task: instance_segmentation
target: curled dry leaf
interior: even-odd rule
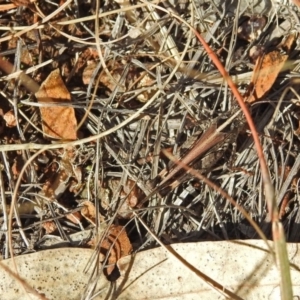
[[[60,139],[75,140],[77,137],[76,133],[77,123],[75,116],[74,108],[65,106],[57,106],[53,106],[45,107],[40,107],[41,114],[43,123],[43,132],[47,135],[53,138]],[[41,86],[39,90],[35,95],[39,103],[43,103],[60,102],[64,101],[71,102],[71,96],[64,83],[61,77],[58,68],[56,70],[50,73],[50,74]]]
[[[122,226],[111,225],[106,236],[101,244],[100,249],[101,254],[105,255],[109,254],[108,262],[108,266],[106,270],[106,274],[109,275],[111,274],[115,267],[115,265],[120,258],[129,255],[132,251],[132,246],[130,242],[124,227]]]

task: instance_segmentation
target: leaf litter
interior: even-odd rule
[[[45,135],[51,138],[70,140],[75,140],[77,137],[76,129],[77,131],[77,121],[75,117],[75,112],[73,107],[60,107],[56,105],[48,107],[41,106],[40,109],[42,121],[42,125],[43,131]],[[56,101],[71,101],[71,96],[62,79],[60,75],[59,69],[55,69],[57,70],[52,71],[46,79],[42,84],[38,92],[35,93],[35,97],[40,104],[47,104],[49,100]]]
[[[123,254],[155,247],[154,233],[165,243],[255,238],[257,234],[239,211],[216,190],[181,169],[175,173],[171,173],[176,167],[176,159],[182,159],[192,150],[197,140],[219,128],[238,111],[234,98],[204,50],[187,26],[173,16],[179,16],[198,30],[221,60],[243,94],[248,98],[249,106],[263,145],[275,188],[282,200],[278,204],[289,242],[298,242],[299,209],[297,184],[292,184],[298,177],[299,119],[298,86],[293,84],[298,72],[298,52],[297,26],[300,14],[297,7],[291,4],[284,6],[279,1],[254,1],[255,5],[247,6],[242,0],[237,10],[236,4],[220,1],[195,3],[166,1],[160,3],[160,9],[142,1],[129,4],[124,1],[110,1],[99,7],[89,2],[80,3],[70,1],[32,2],[14,1],[15,10],[0,7],[0,27],[4,33],[0,38],[1,100],[0,148],[2,169],[0,180],[2,223],[1,247],[3,258],[63,246],[95,248],[96,252],[105,256],[103,266],[108,269],[117,262],[124,246]],[[243,117],[239,116],[224,127],[218,139],[188,163],[232,196],[252,216],[269,239],[270,223],[263,192],[257,155]],[[12,218],[11,237],[7,232],[14,191],[16,195],[16,213]],[[162,153],[167,148],[175,157],[173,163]],[[140,110],[133,120],[116,130],[114,129]],[[289,36],[295,37],[288,49],[282,46]],[[286,169],[293,169],[293,178],[287,179]],[[116,237],[126,232],[126,237],[122,241]],[[109,134],[99,139],[95,136],[105,132]],[[139,217],[146,223],[151,232],[140,222]],[[112,245],[101,247],[101,241]],[[82,239],[73,236],[82,233]],[[82,142],[86,138],[91,138],[89,142]],[[93,288],[91,283],[85,292]],[[113,228],[120,230],[111,234]],[[76,140],[76,145],[67,142]],[[13,252],[8,249],[11,242]],[[25,171],[17,182],[24,167]]]

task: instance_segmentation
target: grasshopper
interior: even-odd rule
[[[150,185],[152,192],[142,201],[143,203],[156,193],[161,197],[175,188],[182,182],[182,177],[185,178],[188,173],[187,171],[183,172],[182,163],[183,164],[189,166],[199,160],[205,155],[209,158],[208,153],[221,148],[227,144],[236,140],[241,125],[234,122],[234,129],[229,132],[223,132],[224,129],[229,126],[236,117],[242,113],[238,110],[235,114],[218,127],[218,122],[221,118],[214,119],[211,124],[202,134],[187,153],[180,159],[181,165],[176,164],[169,170],[165,169],[153,180],[155,181],[161,180],[159,184],[154,188]],[[211,158],[204,164],[206,164],[205,168],[208,169],[214,165],[218,158]],[[236,122],[240,123],[240,117],[238,117]],[[220,155],[224,152],[218,151]],[[245,124],[244,118],[242,123]]]

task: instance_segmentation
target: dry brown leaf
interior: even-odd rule
[[[246,100],[247,102],[252,103],[262,98],[270,90],[288,58],[288,54],[282,54],[282,51],[276,49],[257,59],[256,64],[254,68],[251,80],[251,84],[253,85],[254,90],[251,94]],[[290,35],[286,40],[280,47],[284,48],[289,51],[295,39],[295,35]]]
[[[129,255],[132,251],[132,246],[130,242],[126,232],[123,226],[111,225],[106,236],[101,244],[100,251],[103,255],[107,255],[107,251],[110,251],[108,261],[108,266],[106,270],[106,274],[109,275],[111,274],[115,267],[115,265],[120,258]]]
[[[60,139],[75,140],[77,137],[76,130],[77,126],[77,122],[75,116],[74,108],[70,107],[56,106],[52,106],[50,107],[40,107],[41,114],[43,123],[43,132],[47,135],[53,138]],[[41,86],[39,90],[35,95],[39,102],[40,103],[45,103],[63,101],[71,101],[71,97],[69,92],[66,87],[61,77],[58,68],[56,70],[50,73],[50,74]]]
[[[251,82],[253,85],[254,91],[247,100],[247,102],[252,103],[260,99],[270,90],[274,83],[276,79],[284,64],[288,58],[288,55],[283,55],[279,50],[275,50],[268,53],[256,61],[256,64],[252,75]]]

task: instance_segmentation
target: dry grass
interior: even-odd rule
[[[8,128],[1,118],[0,152],[2,170],[0,178],[1,206],[2,253],[4,258],[10,257],[9,242],[17,255],[63,245],[74,246],[88,246],[89,238],[78,240],[70,238],[73,234],[92,230],[93,235],[110,224],[124,224],[135,250],[151,247],[156,243],[148,228],[164,243],[258,237],[239,210],[211,186],[187,174],[175,188],[161,190],[159,173],[169,165],[169,160],[161,153],[167,148],[178,158],[190,148],[194,140],[214,124],[220,126],[238,111],[234,97],[208,56],[191,31],[184,23],[144,1],[129,3],[122,1],[112,1],[101,7],[75,1],[42,2],[0,12],[1,55],[15,66],[13,72],[1,76],[1,108],[4,113],[12,109],[17,120],[17,126]],[[238,7],[222,5],[223,1],[180,2],[176,7],[167,1],[154,3],[176,14],[200,32],[234,79],[241,93],[247,92],[255,62],[248,56],[255,45],[262,50],[260,55],[279,48],[280,43],[291,33],[298,30],[300,13],[296,7],[271,1],[268,6],[245,7],[242,0]],[[299,218],[298,200],[299,136],[298,106],[299,101],[297,81],[299,65],[297,40],[289,54],[289,61],[268,94],[251,105],[251,112],[263,145],[288,241],[298,242]],[[260,226],[266,236],[270,238],[270,222],[266,206],[257,154],[243,118],[238,116],[222,131],[226,136],[221,143],[214,145],[191,165],[236,200]],[[71,96],[79,125],[77,142],[54,142],[43,136],[40,113],[33,95],[17,83],[21,69],[39,85],[55,68],[59,68]],[[63,192],[52,200],[44,191],[46,181],[52,184],[63,166],[66,151],[72,152],[69,162],[73,169],[77,168],[80,180],[74,171],[64,184]],[[86,199],[96,206],[95,223],[82,219],[77,225],[65,216],[71,213],[75,214],[81,202]],[[8,235],[8,216],[14,196],[17,209],[12,220],[12,237]],[[55,244],[53,236],[47,234],[44,224],[50,223],[57,229],[52,233],[62,239]],[[257,33],[256,26],[260,26],[262,10],[266,23]],[[24,175],[19,176],[25,164]],[[148,226],[147,231],[139,220]]]

